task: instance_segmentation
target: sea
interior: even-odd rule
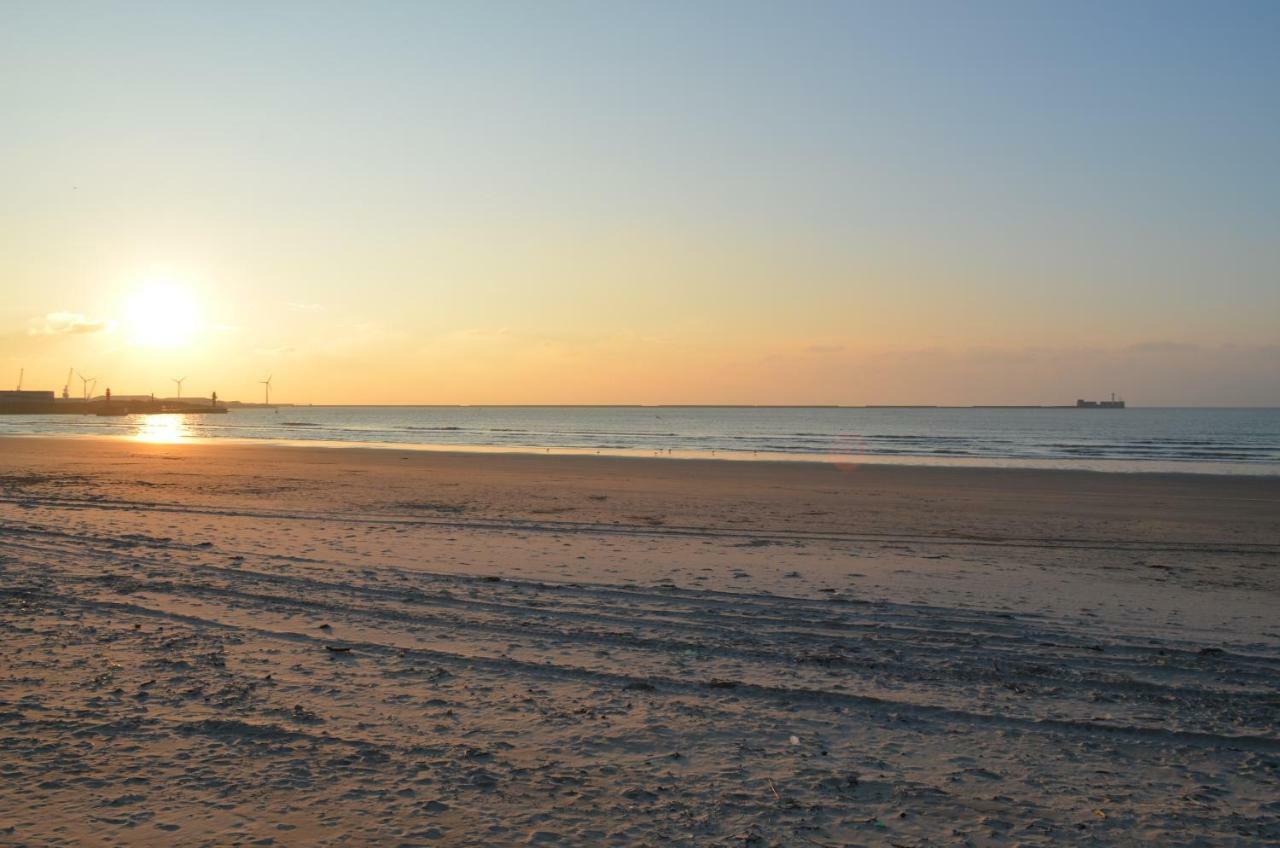
[[[72,415],[0,416],[0,434],[114,437],[160,443],[227,440],[339,446],[702,458],[1050,468],[1129,472],[1172,472],[1280,475],[1280,408],[1131,408],[1125,409],[1025,408],[568,407],[456,406],[283,406],[274,408],[234,408],[226,415],[161,415],[112,418]]]

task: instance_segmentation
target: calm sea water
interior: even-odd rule
[[[1127,471],[1190,471],[1244,474],[1280,474],[1280,409],[1145,409],[1107,410],[1035,409],[1015,410],[941,409],[465,407],[312,407],[235,410],[224,416],[140,416],[116,419],[85,416],[0,416],[0,434],[106,435],[160,442],[210,439],[565,452],[773,459],[815,458],[919,464],[1056,467]]]

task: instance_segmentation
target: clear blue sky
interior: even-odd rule
[[[0,35],[0,282],[0,358],[57,374],[66,360],[101,362],[123,382],[155,382],[154,355],[127,343],[121,304],[158,275],[196,292],[206,341],[168,354],[197,370],[234,369],[247,395],[258,371],[283,370],[303,400],[944,401],[923,374],[963,360],[965,401],[1057,401],[1088,388],[1070,381],[1082,369],[1136,368],[1132,379],[1163,387],[1160,402],[1280,402],[1275,367],[1280,328],[1280,3],[83,3],[9,3]],[[1049,349],[1061,354],[1027,381],[1051,396],[1031,397],[1005,380],[1010,362]],[[405,395],[404,380],[368,376],[396,361],[427,396]],[[1149,360],[1155,349],[1182,351],[1162,373]]]

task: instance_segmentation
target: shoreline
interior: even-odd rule
[[[172,440],[142,438],[136,435],[0,433],[0,443],[7,439],[91,442],[111,442],[140,445],[187,446],[250,446],[331,450],[398,451],[438,454],[605,458],[635,460],[811,465],[861,465],[870,467],[953,470],[958,471],[1013,471],[1136,476],[1208,478],[1280,479],[1280,465],[1214,462],[1197,460],[1049,459],[978,457],[935,457],[916,455],[859,454],[804,454],[773,452],[675,450],[664,452],[641,449],[604,449],[561,447],[468,445],[433,443],[358,442],[334,440],[182,436]]]
[[[296,468],[319,474],[336,465],[398,484],[405,475],[426,474],[466,488],[485,478],[538,501],[551,496],[525,486],[548,474],[558,485],[632,487],[649,497],[683,495],[731,506],[742,496],[741,488],[783,506],[794,493],[807,492],[811,499],[835,499],[844,510],[877,508],[879,497],[932,504],[941,514],[895,513],[884,528],[901,533],[916,525],[944,523],[949,512],[986,526],[992,513],[1006,511],[1042,522],[1045,502],[1059,503],[1069,512],[1086,506],[1101,519],[1108,510],[1127,522],[1142,516],[1141,537],[1147,539],[1152,521],[1169,525],[1172,540],[1197,523],[1220,530],[1225,521],[1258,520],[1273,529],[1263,541],[1280,549],[1280,476],[1153,471],[1116,473],[1079,469],[973,466],[736,458],[513,451],[503,448],[484,450],[304,442],[276,443],[263,440],[204,439],[170,443],[106,436],[0,436],[0,463],[48,461],[54,467],[87,463],[108,466],[138,464],[140,475],[161,471],[171,477],[170,461],[191,460],[190,474],[218,477],[254,470]],[[1259,514],[1203,513],[1199,501],[1273,504],[1272,511]],[[813,529],[844,529],[848,519],[835,509],[803,522]],[[681,511],[701,520],[700,510],[687,507]],[[124,488],[136,485],[131,479],[119,481]],[[1183,501],[1197,502],[1195,507],[1181,507]],[[767,532],[771,522],[754,529]]]

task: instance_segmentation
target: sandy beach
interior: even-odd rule
[[[1269,845],[1280,838],[1280,479],[343,449],[217,444],[156,445],[122,440],[0,438],[0,845],[819,845]]]

